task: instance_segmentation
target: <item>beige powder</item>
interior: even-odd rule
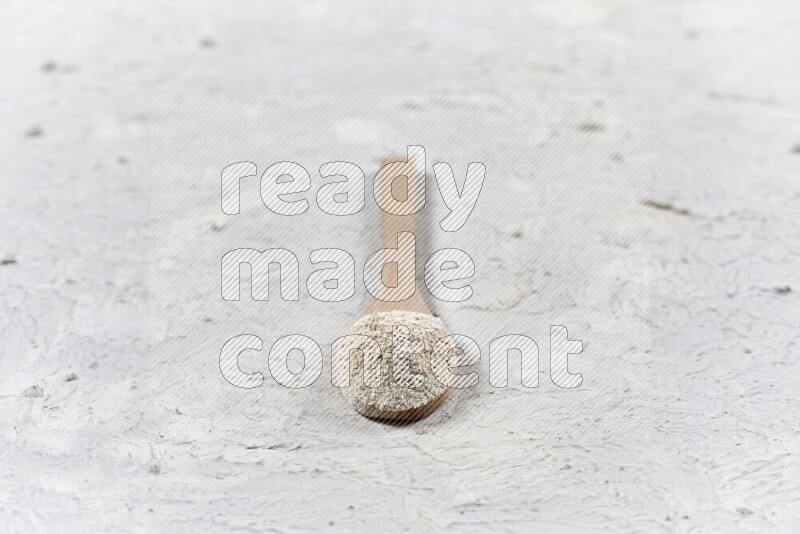
[[[346,335],[360,334],[375,340],[380,347],[380,354],[373,358],[369,357],[367,349],[370,343],[362,338],[347,338],[337,346],[334,364],[334,372],[338,380],[347,380],[349,355],[350,385],[341,389],[355,410],[368,417],[413,419],[424,415],[437,406],[452,385],[453,377],[449,371],[455,364],[454,347],[451,340],[444,340],[445,351],[431,363],[432,350],[439,340],[449,335],[442,321],[434,316],[417,312],[391,311],[370,314],[361,318],[349,328]],[[425,344],[422,353],[411,354],[402,350],[402,343],[408,341],[409,332],[412,343],[417,340]],[[365,368],[368,377],[377,370],[380,365],[380,383],[376,388],[365,384]],[[404,326],[409,330],[403,329],[398,337],[398,352],[394,352],[393,328],[396,324]]]

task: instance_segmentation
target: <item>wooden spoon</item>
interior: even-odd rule
[[[376,313],[399,311],[415,313],[434,317],[431,311],[422,299],[418,287],[408,299],[396,301],[388,301],[392,296],[392,288],[398,287],[398,273],[410,273],[415,266],[415,256],[413,248],[411,253],[396,257],[396,270],[389,263],[382,273],[382,279],[386,287],[381,287],[373,301],[362,316],[363,318]],[[382,169],[377,178],[378,187],[375,193],[385,198],[390,195],[397,201],[405,201],[412,207],[423,192],[413,187],[411,178],[406,181],[406,186],[402,188],[402,180],[394,178],[404,174],[412,176],[416,163],[411,157],[406,163],[400,163],[386,170],[385,164],[405,161],[405,157],[391,157],[381,160]],[[388,250],[398,248],[398,233],[403,232],[415,232],[415,214],[399,216],[382,211],[382,221],[383,247]],[[452,388],[448,386],[442,393],[425,404],[408,410],[375,413],[367,416],[376,419],[402,421],[409,421],[425,417],[437,409],[447,398]],[[434,379],[430,375],[422,386],[423,389],[434,387],[428,382]],[[411,329],[410,335],[414,336],[415,332]],[[437,323],[441,324],[440,320],[434,319]],[[430,359],[425,364],[430,365]],[[444,333],[443,325],[440,329]]]

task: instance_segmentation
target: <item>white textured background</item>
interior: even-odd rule
[[[302,531],[327,527],[341,531],[395,529],[478,531],[794,531],[800,518],[797,328],[800,311],[800,76],[797,31],[800,7],[791,2],[661,2],[585,1],[476,4],[324,3],[186,2],[105,3],[62,1],[6,1],[2,5],[2,229],[0,233],[0,531]],[[564,393],[544,384],[537,392],[475,390],[421,423],[402,428],[377,425],[347,412],[338,392],[286,394],[284,402],[271,402],[266,389],[249,398],[237,392],[216,396],[198,385],[219,383],[219,372],[200,355],[180,355],[181,376],[167,377],[148,347],[149,156],[150,96],[155,93],[438,93],[596,93],[648,95],[650,101],[652,172],[651,345],[619,358],[618,373],[600,394],[590,388]],[[522,285],[453,319],[504,326],[528,321],[537,299]],[[497,224],[497,239],[532,230],[522,220]]]

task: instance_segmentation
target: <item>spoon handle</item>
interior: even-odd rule
[[[376,180],[375,193],[381,200],[380,204],[384,206],[390,206],[395,213],[390,213],[382,209],[381,219],[383,240],[383,247],[387,249],[408,248],[409,252],[397,255],[397,269],[387,268],[384,272],[383,279],[388,287],[395,287],[398,283],[398,273],[403,273],[414,269],[415,260],[414,247],[410,245],[411,236],[404,235],[401,242],[398,233],[404,232],[415,233],[415,215],[420,203],[424,203],[424,184],[420,188],[417,180],[411,178],[417,170],[413,159],[406,162],[399,158],[383,158],[382,167]]]

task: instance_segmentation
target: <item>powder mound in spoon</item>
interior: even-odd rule
[[[380,353],[368,350],[373,343],[365,338],[347,337],[335,348],[334,372],[338,381],[347,381],[349,363],[349,385],[341,389],[349,402],[358,412],[367,417],[413,419],[427,414],[431,406],[435,408],[448,392],[454,379],[450,371],[456,362],[452,340],[444,340],[437,357],[431,358],[435,344],[449,335],[441,319],[428,314],[404,311],[391,311],[370,314],[361,318],[348,329],[346,336],[361,335],[373,339],[380,346]],[[376,378],[380,367],[380,381],[369,384],[370,376]],[[416,349],[416,353],[408,352],[407,348]],[[421,341],[421,346],[413,346]]]

